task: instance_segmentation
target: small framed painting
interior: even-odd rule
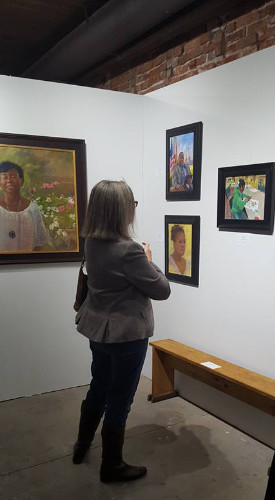
[[[86,176],[85,141],[78,139],[73,139],[24,135],[1,133],[0,138],[0,264],[19,264],[71,261],[78,261],[82,259],[83,243],[80,233],[85,214],[87,193]]]
[[[165,215],[165,274],[169,280],[192,286],[199,287],[199,258],[200,236],[200,216],[175,216]]]
[[[166,199],[171,201],[184,200],[200,200],[201,178],[202,142],[202,136],[203,126],[202,121],[184,126],[171,129],[166,131]]]
[[[272,234],[274,226],[274,169],[275,163],[263,163],[261,164],[255,164],[220,168],[218,172],[218,193],[217,226],[221,230],[253,233],[268,234]]]

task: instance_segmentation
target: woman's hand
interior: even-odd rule
[[[143,248],[144,246],[144,251],[147,258],[148,262],[152,262],[152,254],[150,248],[150,244],[148,243],[142,242]]]

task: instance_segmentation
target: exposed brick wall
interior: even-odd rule
[[[237,59],[275,44],[275,0],[266,2],[263,6],[237,18],[219,27],[209,31],[160,55],[154,59],[138,66],[110,80],[100,87],[117,91],[144,94],[184,79],[207,70]]]

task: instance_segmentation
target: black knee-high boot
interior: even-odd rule
[[[132,466],[125,463],[122,458],[122,452],[124,441],[125,427],[118,429],[113,429],[103,426],[102,433],[102,462],[100,472],[100,480],[105,483],[119,481],[131,481],[143,477],[147,471],[146,467],[142,466]]]
[[[275,452],[273,458],[269,473],[269,477],[266,491],[265,498],[264,500],[274,500],[275,498]]]
[[[83,400],[81,406],[81,413],[80,417],[78,438],[74,446],[73,461],[74,464],[80,464],[83,460],[85,455],[90,447],[93,440],[94,436],[104,412],[98,413],[88,411],[87,407],[86,400]]]

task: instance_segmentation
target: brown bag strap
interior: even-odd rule
[[[73,308],[74,306],[75,311],[79,311],[80,308],[87,296],[88,290],[88,275],[83,272],[83,268],[85,263],[85,253],[84,253],[79,271],[78,278],[76,296],[75,302]]]
[[[84,265],[86,261],[85,250],[85,243],[84,241],[83,254],[83,255],[81,263],[81,270],[83,270]]]

